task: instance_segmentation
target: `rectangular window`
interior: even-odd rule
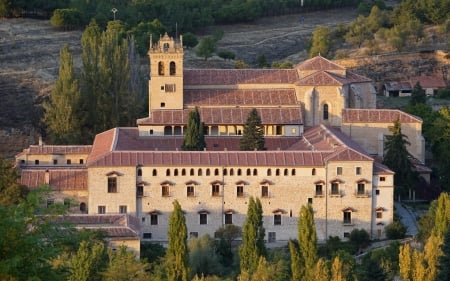
[[[139,197],[143,197],[144,193],[144,187],[143,185],[140,185],[136,186],[136,196]]]
[[[356,175],[360,175],[361,173],[361,167],[356,167],[356,172],[355,170],[356,174]]]
[[[79,164],[84,164],[84,159],[79,159]]]
[[[127,212],[127,206],[126,205],[123,205],[119,206],[119,213],[124,214],[128,213]]]
[[[315,195],[318,196],[323,196],[323,188],[322,184],[316,184],[315,187]]]
[[[163,185],[162,188],[162,197],[169,197],[170,195],[170,189],[168,185]]]
[[[232,224],[233,222],[232,217],[232,213],[226,213],[225,216],[225,224]]]
[[[386,179],[385,177],[380,177],[380,181],[384,182]]]
[[[117,177],[108,177],[108,193],[117,193]]]
[[[151,214],[150,217],[150,224],[153,225],[158,225],[158,214]]]
[[[382,212],[376,212],[376,217],[377,219],[381,219],[382,217]]]
[[[66,161],[67,165],[71,165],[71,159],[67,159]]]
[[[176,85],[174,84],[165,84],[165,92],[175,92],[176,90]]]
[[[312,198],[308,198],[308,204],[312,204],[313,203],[313,199]]]
[[[349,238],[350,237],[350,233],[348,232],[344,232],[344,238]]]
[[[263,198],[267,198],[269,197],[269,193],[268,186],[261,186],[261,197]]]
[[[274,217],[274,225],[281,225],[281,214],[275,214]]]
[[[380,194],[380,190],[378,189],[377,188],[375,192],[377,196],[378,195]]]
[[[340,195],[339,190],[339,184],[335,182],[331,184],[331,195]]]
[[[106,206],[98,206],[98,214],[105,214],[106,212]]]
[[[283,127],[279,125],[277,125],[276,128],[276,135],[282,135]]]
[[[237,192],[237,197],[244,197],[244,193],[243,188],[245,187],[241,186],[237,186],[236,188]]]
[[[58,164],[58,160],[57,159],[53,159],[53,164],[56,165]]]
[[[268,241],[269,243],[273,243],[276,242],[276,232],[268,232]]]
[[[190,232],[189,234],[190,238],[198,238],[198,232]]]
[[[200,224],[202,225],[206,225],[207,223],[207,213],[200,213],[199,216],[200,220]]]
[[[358,183],[357,188],[357,195],[360,196],[364,196],[365,194],[365,184],[363,183]]]
[[[343,172],[342,168],[343,167],[337,167],[337,175],[342,175],[342,170]]]
[[[345,211],[343,214],[343,223],[346,224],[350,224],[352,223],[351,216],[351,212],[349,211]]]
[[[187,197],[194,197],[195,195],[194,187],[193,185],[189,185],[186,187],[187,191]]]
[[[39,165],[39,160],[35,160],[35,165]]]
[[[152,233],[143,233],[143,239],[152,239]]]
[[[212,187],[212,196],[220,196],[220,185],[216,184],[213,184]]]

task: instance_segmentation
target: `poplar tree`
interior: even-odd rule
[[[102,274],[104,278],[101,280],[108,281],[145,281],[150,280],[150,275],[148,272],[149,268],[149,264],[143,261],[137,259],[134,253],[127,250],[125,246],[121,246],[117,251],[113,251],[111,248],[108,252],[109,257],[109,261],[108,268]]]
[[[49,139],[54,144],[75,144],[80,142],[80,122],[78,114],[80,95],[78,80],[75,75],[72,56],[69,50],[68,45],[64,45],[60,51],[60,61],[59,74],[50,96],[50,101],[43,104],[45,110],[44,117],[44,122],[47,126]]]
[[[193,111],[189,112],[187,124],[187,130],[183,140],[182,149],[189,151],[199,151],[203,150],[206,146],[204,134],[204,127],[202,121],[201,123],[200,114],[196,106]]]
[[[167,267],[167,271],[168,281],[188,281],[188,263],[187,232],[187,228],[184,215],[180,205],[176,199],[173,204],[174,208],[171,214],[169,219],[168,242],[168,247],[166,255]]]
[[[255,271],[258,265],[260,257],[266,257],[266,249],[264,241],[265,234],[265,230],[263,226],[262,215],[262,208],[260,200],[257,198],[250,197],[249,202],[246,221],[243,226],[242,237],[242,245],[239,250],[240,260],[240,268],[241,272],[247,272],[251,276]]]
[[[107,255],[104,243],[102,242],[94,242],[82,241],[79,247],[77,252],[73,254],[68,263],[68,269],[69,275],[67,279],[69,281],[99,281],[104,280],[100,274],[106,267]]]
[[[436,281],[445,281],[450,280],[450,231],[447,231],[442,245],[441,246],[442,255],[439,257],[437,267],[437,272]]]
[[[303,205],[300,210],[298,226],[298,237],[301,255],[304,262],[305,270],[305,274],[303,280],[314,280],[314,270],[318,258],[317,255],[317,238],[313,212],[312,206],[309,203],[307,206]]]
[[[305,274],[305,270],[303,258],[300,252],[300,249],[297,241],[294,241],[290,240],[288,244],[291,258],[291,280],[294,281],[298,281],[302,280],[302,279]]]
[[[262,122],[257,110],[254,107],[250,112],[247,119],[245,125],[244,123],[243,135],[240,141],[240,150],[244,151],[261,150],[265,150],[264,129]]]
[[[330,279],[330,271],[327,263],[329,263],[327,261],[322,258],[320,258],[317,262],[315,266],[314,275],[314,280],[317,281],[329,281]]]
[[[385,142],[383,163],[395,172],[394,178],[395,186],[399,188],[404,187],[409,189],[413,188],[415,182],[417,177],[415,172],[412,170],[413,166],[410,160],[413,156],[408,152],[407,147],[411,143],[407,140],[407,136],[402,133],[400,120],[398,118],[390,128],[389,126],[389,130],[392,134],[385,137],[386,138]],[[402,190],[396,190],[398,192]]]
[[[399,271],[400,277],[404,280],[411,280],[412,276],[412,266],[413,266],[411,250],[410,246],[408,244],[404,244],[406,245],[400,246],[399,253]]]

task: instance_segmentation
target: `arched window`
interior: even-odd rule
[[[178,176],[178,169],[175,169],[174,172],[174,176]]]
[[[170,62],[170,75],[172,76],[176,74],[176,66],[175,62],[171,61],[173,62]]]
[[[323,107],[323,118],[324,120],[328,120],[329,118],[329,109],[327,104],[324,104]]]
[[[242,170],[240,169],[237,170],[237,175],[240,176],[242,175]]]
[[[152,174],[152,176],[157,176],[157,170],[155,169],[153,169]]]
[[[288,176],[288,169],[284,169],[284,176]]]
[[[227,169],[224,168],[223,171],[223,175],[226,176],[227,176],[228,172],[227,174]]]
[[[206,176],[210,176],[210,169],[206,169]]]
[[[256,176],[257,176],[257,169],[254,169],[253,171],[253,175]]]
[[[137,176],[140,176],[138,177],[142,176],[142,170],[143,169],[139,168],[137,170]]]
[[[171,172],[170,174],[170,169],[167,169],[166,172],[166,176],[170,176]]]
[[[251,169],[247,169],[247,173],[246,171],[247,176],[251,176]]]
[[[291,171],[291,176],[295,176],[296,175],[296,171],[297,170],[293,169]]]
[[[80,210],[82,213],[86,213],[87,209],[86,208],[86,203],[82,202],[81,204],[80,202]]]
[[[181,171],[181,175],[184,176],[186,175],[186,170],[183,168]]]
[[[198,169],[198,176],[202,176],[202,169]]]
[[[163,46],[164,52],[167,52],[169,48],[169,43],[164,43]]]
[[[230,176],[234,176],[234,171],[232,167],[229,172]]]
[[[316,175],[316,170],[317,169],[313,168],[311,173],[312,175]]]
[[[159,62],[158,65],[158,75],[164,75],[164,62]]]
[[[271,174],[271,169],[269,169],[271,168],[267,169],[267,176],[271,176],[272,172]]]
[[[172,135],[172,127],[170,126],[165,126],[164,129],[164,135]]]
[[[191,169],[190,170],[190,176],[194,176],[195,174],[195,172],[193,168]]]
[[[280,176],[280,169],[276,169],[276,175],[275,173],[276,176]]]
[[[217,176],[219,175],[219,169],[216,168],[214,171],[214,175]]]

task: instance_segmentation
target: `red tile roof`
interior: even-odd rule
[[[417,82],[419,82],[422,88],[427,89],[427,88],[436,89],[441,89],[446,88],[446,85],[445,81],[441,75],[432,75],[428,76],[421,76],[411,77],[410,79],[411,83],[411,87],[415,86]]]
[[[330,72],[324,71],[318,71],[301,79],[294,84],[298,85],[302,85],[325,86],[339,86],[354,83],[359,83],[372,82],[369,78],[347,71],[347,73],[345,77]]]
[[[184,86],[199,85],[224,85],[247,84],[272,84],[276,83],[287,84],[293,84],[298,78],[298,73],[293,69],[220,69],[184,69]]]
[[[252,108],[243,108],[237,107],[233,108],[219,107],[217,108],[200,108],[199,111],[203,122],[208,125],[220,125],[243,124],[245,123]],[[258,112],[261,118],[262,124],[280,125],[285,124],[303,124],[301,109],[299,105],[295,107],[269,108],[257,108]],[[185,109],[183,110],[156,110],[152,111],[152,116],[147,118],[140,119],[136,120],[139,125],[183,125],[187,124],[188,116],[189,112],[193,109]]]
[[[110,151],[113,149],[114,142],[113,141],[115,140],[116,128],[114,128],[96,135],[92,148],[92,150],[89,156],[88,157],[87,162],[92,161]]]
[[[18,156],[20,155],[27,154],[88,154],[90,153],[92,149],[92,145],[30,145],[30,146],[22,151]]]
[[[48,170],[49,176],[49,184],[53,190],[63,191],[72,190],[87,190],[87,178],[88,174],[86,168],[60,168],[52,168]],[[26,186],[31,189],[36,188],[40,186],[45,184],[45,177],[46,169],[22,169],[21,172],[20,183]]]
[[[320,56],[316,56],[298,64],[295,68],[299,70],[345,70],[345,68],[323,57],[319,55]]]
[[[267,89],[231,90],[217,89],[213,90],[209,89],[184,89],[184,102],[185,106],[219,106],[223,107],[228,106],[234,106],[238,105],[241,106],[280,105],[298,105],[296,95],[294,89]]]
[[[404,112],[399,110],[387,109],[343,109],[342,114],[342,122],[345,123],[392,123],[399,118],[401,123],[422,123],[422,120],[418,117]]]

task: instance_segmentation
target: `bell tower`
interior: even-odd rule
[[[149,116],[151,116],[152,110],[163,109],[183,109],[183,47],[182,38],[181,34],[178,41],[177,41],[166,33],[157,43],[153,44],[152,37],[150,34],[150,47],[148,53],[150,61],[149,99]]]

